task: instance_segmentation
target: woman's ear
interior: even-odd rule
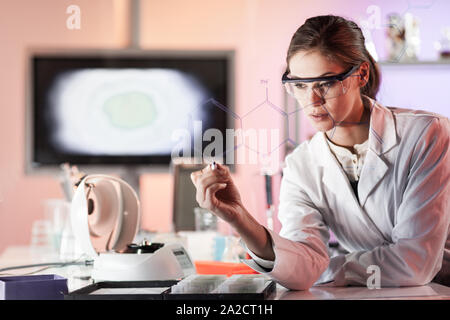
[[[360,87],[364,87],[367,83],[369,79],[370,71],[370,66],[368,62],[363,62],[360,67],[359,73],[360,71],[360,76],[359,83]]]

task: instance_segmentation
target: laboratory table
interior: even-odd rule
[[[312,286],[309,290],[303,291],[295,291],[289,290],[277,284],[276,291],[271,297],[271,299],[278,300],[372,300],[407,300],[413,299],[428,300],[450,300],[450,287],[434,283],[431,283],[423,286],[411,287],[390,288],[370,289],[366,287],[334,287],[329,284]],[[40,263],[58,261],[58,255],[54,253],[49,253],[44,250],[40,251],[38,249],[27,246],[13,246],[7,248],[0,256],[0,269],[11,266]],[[69,292],[70,292],[92,283],[87,278],[90,267],[70,266],[65,267],[45,269],[35,274],[53,273],[67,278],[68,282]],[[36,268],[13,270],[8,272],[15,275],[37,270],[43,268],[35,267]]]

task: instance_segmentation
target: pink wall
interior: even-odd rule
[[[43,217],[42,199],[62,197],[62,193],[57,182],[52,177],[36,176],[26,176],[24,172],[25,66],[25,49],[29,47],[124,48],[128,43],[128,1],[122,0],[44,0],[36,1],[17,0],[0,2],[0,41],[1,47],[0,74],[0,188],[4,201],[0,203],[0,252],[9,245],[29,243],[32,221]],[[266,89],[260,80],[268,80],[269,101],[282,108],[283,97],[279,79],[284,66],[285,54],[292,34],[309,16],[332,13],[358,19],[367,17],[366,9],[376,1],[266,0],[233,0],[229,1],[209,0],[170,0],[158,1],[142,0],[141,17],[141,45],[143,49],[236,49],[236,113],[243,115],[265,100]],[[172,206],[172,177],[168,174],[149,174],[142,177],[141,184],[143,213],[142,228],[169,232]],[[264,184],[257,165],[246,165],[238,166],[235,178],[243,199],[249,210],[263,223],[264,213]],[[245,126],[255,128],[272,128],[274,123],[282,128],[282,118],[273,118],[265,105],[259,116],[246,118]],[[81,9],[81,30],[68,30],[65,23],[67,16],[65,10],[69,4],[78,4]],[[442,12],[448,12],[448,6],[438,2],[434,7],[413,9],[415,13],[438,18],[435,26],[440,28],[444,17]],[[391,10],[408,10],[407,0],[393,3],[379,1],[383,17]],[[275,187],[275,203],[279,184],[278,180]],[[432,56],[432,52],[427,48],[426,57]],[[433,34],[427,41],[436,40]],[[279,224],[276,220],[275,229],[279,230]],[[383,36],[379,30],[378,39]]]
[[[95,47],[118,48],[126,45],[126,19],[125,2],[105,0],[93,1],[86,0],[82,1],[25,1],[0,1],[0,36],[1,50],[0,69],[2,70],[0,78],[0,188],[4,201],[0,203],[0,252],[9,245],[29,243],[32,221],[44,217],[42,201],[48,198],[55,198],[63,196],[58,183],[52,177],[38,176],[25,176],[24,168],[25,118],[25,84],[26,79],[25,54],[28,47],[56,47],[60,48],[81,47],[91,48]],[[74,2],[81,7],[82,25],[80,30],[70,30],[66,28],[66,8]]]

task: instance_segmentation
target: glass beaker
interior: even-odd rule
[[[52,244],[51,239],[51,226],[50,221],[46,220],[37,220],[32,223],[31,238],[31,247],[34,249],[40,248],[43,249],[47,249],[51,248]]]
[[[44,201],[44,207],[46,220],[48,220],[50,224],[50,238],[51,246],[54,251],[59,252],[61,245],[61,240],[64,229],[66,224],[70,222],[70,202],[63,199],[49,199]]]
[[[217,231],[217,216],[212,213],[204,208],[196,207],[195,209],[194,207],[195,221],[195,230],[198,231]]]

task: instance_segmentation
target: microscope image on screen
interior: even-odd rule
[[[56,168],[62,163],[92,166],[143,166],[152,165],[168,167],[177,149],[188,156],[194,154],[194,150],[203,148],[210,141],[202,141],[203,135],[208,129],[217,129],[225,137],[226,129],[233,125],[228,113],[221,110],[213,103],[217,102],[231,109],[232,97],[230,93],[233,83],[231,67],[232,52],[127,52],[123,51],[93,52],[74,52],[39,53],[31,56],[31,74],[30,81],[32,96],[30,103],[28,129],[30,141],[28,167],[33,170]],[[201,146],[193,144],[200,140]]]
[[[119,155],[126,154],[134,155],[165,154],[170,153],[175,143],[172,138],[172,131],[186,127],[189,117],[202,120],[201,110],[197,107],[208,98],[208,93],[195,79],[177,70],[163,69],[122,69],[118,70],[89,69],[65,72],[57,77],[49,93],[48,123],[51,129],[51,140],[53,147],[66,153]]]

